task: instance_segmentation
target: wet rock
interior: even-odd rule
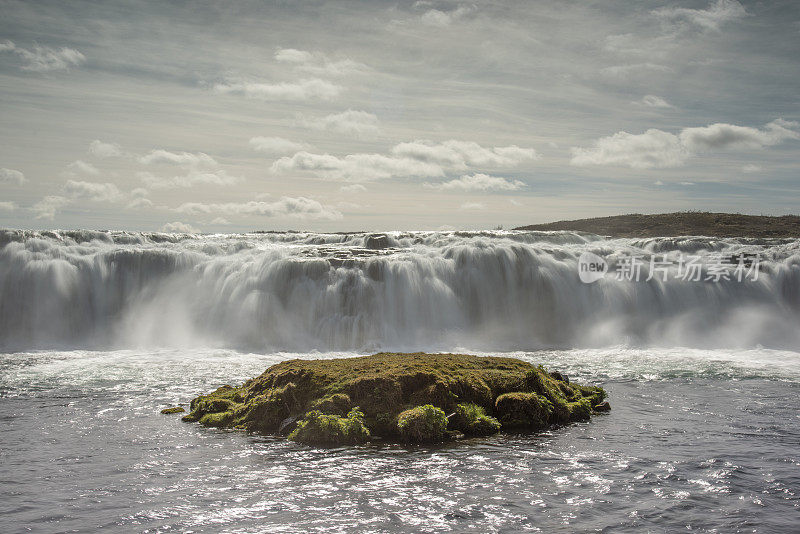
[[[185,408],[178,406],[174,407],[171,407],[163,409],[159,412],[162,414],[166,414],[183,413],[185,412]]]
[[[607,412],[611,410],[611,409],[610,405],[608,401],[602,401],[604,402],[598,404],[593,407],[594,411],[599,412]]]
[[[374,234],[366,237],[364,247],[373,250],[380,250],[385,249],[389,247],[389,241],[388,236],[381,234]]]

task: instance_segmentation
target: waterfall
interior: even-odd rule
[[[567,232],[394,232],[375,234],[264,233],[201,235],[121,232],[4,230],[0,232],[0,349],[7,351],[58,348],[99,348],[217,346],[263,351],[412,350],[529,350],[558,347],[597,347],[617,345],[728,348],[758,347],[800,349],[800,240],[681,238],[617,239]],[[707,281],[712,258],[742,256],[759,257],[757,279]],[[702,259],[702,278],[698,281],[649,275],[648,257],[677,261],[684,254]],[[579,257],[588,251],[609,262],[609,272],[595,283],[583,283],[579,276]],[[614,273],[627,257],[643,257],[643,277],[639,280],[619,279]]]

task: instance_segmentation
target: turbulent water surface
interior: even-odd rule
[[[0,531],[241,532],[448,531],[793,532],[800,523],[800,416],[800,242],[789,240],[683,238],[611,240],[579,234],[530,232],[341,234],[282,233],[202,236],[108,232],[2,232],[0,239]],[[317,450],[273,438],[203,428],[157,412],[225,383],[237,383],[288,357],[332,358],[381,349],[505,353],[562,370],[575,379],[607,387],[614,410],[591,421],[535,435],[503,435],[434,447],[373,446]],[[744,255],[761,259],[757,278],[706,280],[716,260]],[[612,273],[630,256],[653,257],[670,262],[666,275],[619,281]],[[591,285],[579,281],[578,258],[587,251],[608,260],[610,273]],[[680,280],[678,263],[685,255],[701,259],[702,279]]]

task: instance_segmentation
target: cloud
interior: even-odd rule
[[[598,139],[591,148],[583,148],[573,147],[571,164],[579,166],[598,165],[609,165],[624,166],[639,169],[677,167],[682,165],[691,157],[702,152],[731,149],[759,149],[793,139],[800,139],[800,134],[790,129],[799,125],[795,123],[778,119],[767,124],[764,130],[721,123],[713,124],[705,127],[685,128],[677,135],[657,129],[650,129],[642,134],[632,134],[622,131],[611,136]]]
[[[482,210],[486,209],[486,207],[483,203],[475,202],[466,202],[460,205],[460,209],[465,210]]]
[[[61,196],[52,195],[54,196],[46,196],[41,200],[33,205],[31,209],[36,213],[36,219],[53,220],[57,212],[62,208],[71,202],[68,198]]]
[[[132,199],[128,204],[127,207],[131,209],[135,209],[148,208],[153,206],[153,202],[147,198],[146,198],[149,193],[148,189],[142,188],[136,188],[131,191],[130,195]]]
[[[165,164],[182,166],[186,167],[203,166],[210,166],[217,165],[217,161],[209,155],[202,152],[193,153],[185,152],[171,152],[157,148],[146,155],[139,158],[139,162],[146,165],[157,164]]]
[[[84,199],[101,202],[111,202],[120,200],[123,196],[117,186],[111,183],[102,183],[68,180],[65,185],[64,190],[68,196],[74,199]]]
[[[747,164],[743,166],[742,166],[741,170],[745,173],[754,173],[759,172],[763,169],[759,166],[754,164]]]
[[[320,130],[326,130],[361,137],[368,137],[377,135],[379,131],[377,116],[368,112],[349,109],[341,113],[329,115],[321,118],[309,120],[304,120],[303,124],[309,127]]]
[[[348,185],[344,185],[340,187],[340,191],[348,193],[353,193],[366,192],[367,188],[361,184],[350,184]]]
[[[539,158],[533,149],[521,148],[515,145],[504,147],[487,148],[473,142],[451,140],[441,143],[419,140],[408,143],[400,143],[391,149],[391,155],[373,154],[350,154],[340,158],[329,154],[315,154],[303,151],[279,159],[272,164],[271,171],[278,173],[296,171],[310,171],[323,178],[342,181],[363,182],[398,177],[443,177],[449,171],[463,171],[472,166],[513,166],[525,160]]]
[[[627,78],[635,74],[659,72],[672,72],[671,68],[667,66],[650,62],[643,62],[641,63],[637,63],[611,66],[601,69],[601,73],[616,78]]]
[[[437,28],[443,28],[451,25],[451,23],[467,15],[475,10],[474,6],[469,6],[463,5],[449,11],[441,9],[429,9],[420,16],[420,22],[425,25]],[[418,5],[424,5],[419,2]]]
[[[283,157],[273,163],[271,170],[278,173],[293,171],[310,171],[321,177],[328,179],[357,182],[409,176],[433,177],[444,176],[444,171],[440,165],[416,160],[411,158],[401,158],[375,154],[353,154],[347,155],[342,158],[328,154],[314,154],[304,151],[297,153],[290,157]]]
[[[314,78],[292,82],[285,82],[272,84],[251,82],[229,83],[216,84],[213,91],[223,94],[234,94],[243,95],[249,98],[268,101],[273,100],[300,101],[316,99],[331,100],[338,96],[343,88],[326,80]]]
[[[349,59],[332,60],[323,54],[318,52],[314,53],[295,49],[279,49],[275,54],[275,59],[280,62],[295,64],[295,70],[317,76],[342,76],[365,70],[367,69],[366,65]]]
[[[288,49],[278,49],[275,54],[275,59],[280,62],[299,63],[304,63],[312,60],[314,56],[309,52],[290,48]]]
[[[256,151],[272,155],[286,154],[307,149],[309,147],[304,143],[294,142],[285,138],[277,137],[254,137],[249,140],[250,146]]]
[[[153,203],[150,199],[146,198],[134,198],[127,204],[127,208],[132,209],[141,209],[153,207]]]
[[[211,222],[211,224],[220,225],[229,225],[232,223],[223,217],[215,217]]]
[[[525,183],[518,180],[514,180],[477,173],[473,175],[464,175],[457,179],[442,183],[437,184],[425,183],[424,187],[441,190],[485,191],[511,191],[518,190],[525,187]]]
[[[317,76],[340,77],[365,71],[369,68],[362,63],[347,59],[332,61],[326,59],[320,63],[308,63],[298,66],[297,70],[313,75]]]
[[[161,232],[172,233],[201,233],[200,230],[188,224],[181,222],[177,221],[175,222],[167,223],[162,226],[160,230]]]
[[[1,201],[0,204],[0,211],[15,211],[17,207],[15,203],[14,202],[6,201]]]
[[[669,22],[679,24],[687,24],[696,26],[702,29],[717,30],[725,23],[740,19],[748,15],[745,9],[737,0],[719,0],[710,4],[707,9],[696,9],[677,7],[666,7],[658,9],[652,12],[656,16]]]
[[[590,149],[572,147],[572,155],[571,164],[577,166],[600,165],[607,165],[626,166],[638,169],[676,167],[684,164],[689,155],[681,145],[678,136],[658,129],[650,129],[642,134],[632,134],[622,131],[611,136],[598,139]]]
[[[658,108],[672,108],[674,107],[662,98],[655,95],[646,95],[641,100],[634,102],[637,104],[649,107]]]
[[[538,155],[534,149],[526,148],[521,148],[515,145],[490,148],[482,146],[474,142],[451,140],[440,143],[435,143],[424,139],[411,142],[397,144],[391,151],[393,155],[417,160],[432,163],[456,170],[463,170],[470,166],[498,166],[507,167],[516,165],[528,159],[539,159]]]
[[[788,128],[798,127],[798,123],[778,119],[767,124],[764,130],[722,123],[713,124],[705,127],[687,128],[680,133],[680,141],[691,151],[697,152],[726,149],[757,149],[778,144],[786,140],[800,139],[800,134]]]
[[[207,170],[191,169],[185,175],[181,175],[170,177],[160,177],[148,172],[140,172],[136,174],[148,188],[155,189],[186,188],[197,185],[206,184],[226,186],[233,185],[242,181],[241,177],[231,175],[226,171],[221,169],[213,170]]]
[[[109,143],[98,140],[93,140],[89,146],[89,153],[98,158],[106,158],[119,157],[123,155],[122,149],[120,145],[115,143]]]
[[[91,164],[80,160],[76,160],[68,165],[68,168],[74,171],[77,171],[84,174],[99,175],[100,171],[95,167]]]
[[[5,168],[0,168],[0,183],[7,184],[14,184],[20,186],[27,181],[23,173],[17,170]]]
[[[229,215],[256,215],[268,217],[288,217],[300,219],[319,219],[338,220],[342,218],[342,214],[338,211],[326,206],[315,200],[304,197],[282,197],[274,202],[256,201],[251,201],[243,203],[216,203],[208,204],[192,202],[185,203],[175,208],[176,212],[193,215],[217,213]]]
[[[67,70],[72,67],[78,66],[84,63],[86,59],[82,53],[75,49],[63,47],[59,49],[36,45],[31,49],[27,49],[16,46],[12,41],[6,40],[0,44],[0,52],[12,52],[17,54],[23,61],[22,70],[37,72],[45,72],[61,70]]]

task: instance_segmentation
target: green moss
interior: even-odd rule
[[[204,426],[215,427],[224,427],[229,425],[233,419],[233,413],[229,411],[224,411],[226,412],[211,413],[203,415],[199,420],[200,424]]]
[[[237,387],[226,385],[209,394],[198,397],[191,402],[191,411],[182,420],[264,433],[277,433],[283,422],[291,418],[301,418],[314,411],[344,419],[353,406],[359,406],[363,416],[363,425],[371,434],[390,439],[406,439],[398,424],[400,415],[410,408],[428,405],[446,413],[457,412],[462,405],[464,421],[451,423],[451,430],[475,435],[494,432],[499,422],[503,427],[534,429],[584,419],[587,415],[586,405],[595,406],[603,401],[606,393],[600,388],[558,380],[559,374],[517,359],[453,354],[412,354],[380,353],[371,356],[317,360],[289,360],[270,367],[261,375]],[[528,395],[522,399],[517,394]]]
[[[447,427],[447,416],[443,410],[434,406],[428,404],[405,410],[399,414],[397,424],[398,432],[403,441],[411,443],[425,443],[443,441]]]
[[[351,402],[350,397],[346,394],[340,393],[336,393],[316,400],[309,405],[312,410],[318,410],[325,414],[346,415],[351,409]]]
[[[512,392],[500,396],[496,399],[495,410],[504,429],[521,429],[540,430],[548,427],[553,411],[553,404],[546,398],[536,393]]]
[[[490,435],[499,432],[501,428],[500,422],[495,418],[486,414],[484,408],[472,403],[458,404],[455,411],[449,419],[448,426],[449,429],[456,430],[468,435]]]
[[[325,414],[318,410],[313,410],[307,413],[303,419],[298,424],[296,429],[289,434],[288,439],[300,443],[330,445],[355,444],[366,442],[370,440],[370,433],[364,423],[364,414],[357,407],[348,413],[347,417]]]
[[[185,408],[178,406],[174,407],[172,407],[163,409],[159,412],[162,414],[166,414],[183,413],[185,412]]]

